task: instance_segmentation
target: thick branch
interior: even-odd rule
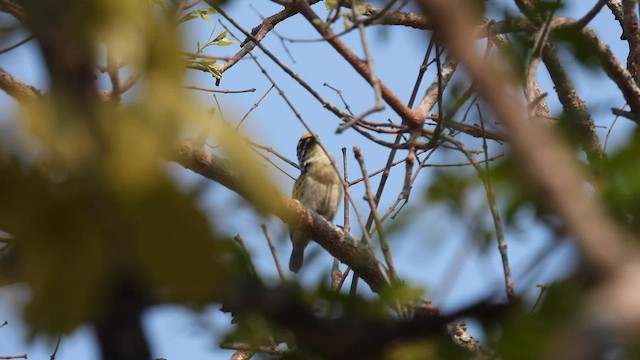
[[[4,69],[0,68],[0,89],[4,90],[7,94],[15,98],[16,100],[21,101],[34,98],[39,95],[38,90],[21,82],[13,77],[10,73],[6,72]]]
[[[514,308],[502,305],[476,305],[463,309],[450,315],[441,315],[437,309],[428,304],[415,308],[412,317],[406,320],[378,319],[355,314],[327,318],[319,315],[307,304],[301,301],[301,294],[294,289],[286,287],[268,288],[254,284],[244,284],[230,288],[223,296],[223,311],[237,314],[250,312],[259,313],[269,322],[290,330],[295,334],[298,346],[306,350],[310,350],[325,359],[378,359],[390,346],[405,341],[452,338],[454,343],[473,354],[475,359],[487,359],[477,341],[470,336],[464,324],[451,321],[464,316],[473,316],[479,319],[499,316],[507,310],[513,311]]]
[[[406,26],[418,29],[430,30],[433,28],[431,21],[428,17],[421,14],[417,14],[405,12],[389,10],[384,12],[380,9],[365,2],[364,4],[363,2],[364,10],[362,14],[370,18],[364,21],[371,24],[394,25],[399,25]],[[347,0],[344,5],[350,8],[352,4]]]
[[[620,90],[625,100],[633,113],[640,114],[640,89],[629,71],[622,66],[607,44],[600,40],[592,29],[588,28],[584,28],[582,32],[590,41],[594,51],[608,77],[614,81]]]
[[[595,163],[602,160],[606,157],[595,130],[595,124],[593,119],[587,110],[585,103],[578,95],[572,82],[561,63],[555,48],[549,44],[543,50],[542,58],[554,84],[559,99],[563,107],[563,111],[567,115],[569,123],[577,132],[580,137],[580,140],[590,162]]]
[[[637,1],[625,0],[622,1],[623,7],[623,20],[624,34],[629,44],[629,53],[627,61],[627,68],[635,80],[636,84],[640,83],[640,25],[638,21],[638,14],[636,11],[637,5],[638,7]]]

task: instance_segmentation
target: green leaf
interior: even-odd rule
[[[212,7],[207,7],[209,8],[205,8],[201,9],[201,12],[208,15],[217,14],[217,10],[216,9]]]
[[[222,31],[221,31],[216,38],[212,40],[213,42],[218,41],[219,41],[225,38],[225,37],[228,33],[226,29]]]
[[[197,17],[198,16],[195,12],[191,12],[187,14],[186,14],[179,19],[179,23],[182,23],[193,19]]]
[[[214,59],[205,59],[200,61],[201,64],[208,67],[216,63],[216,60]]]
[[[232,38],[226,38],[217,42],[217,45],[220,46],[228,46],[234,43],[234,39]]]

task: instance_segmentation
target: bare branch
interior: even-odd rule
[[[286,277],[280,262],[278,255],[277,250],[268,232],[267,228],[265,224],[261,224],[261,227],[269,246],[269,248],[273,258],[281,281],[285,281]]]
[[[581,18],[576,21],[575,24],[576,27],[585,27],[601,10],[607,3],[607,0],[599,0],[590,11]]]
[[[562,65],[553,45],[547,44],[544,49],[542,58],[555,86],[556,91],[565,113],[568,117],[569,124],[573,126],[581,137],[581,141],[589,160],[593,163],[603,160],[606,156],[603,150],[595,130],[594,120],[589,113],[583,100],[578,96],[573,83],[565,71]]]
[[[380,242],[380,246],[389,270],[389,273],[392,281],[397,281],[398,279],[397,273],[395,267],[385,235],[380,218],[377,212],[377,204],[370,185],[368,174],[362,153],[358,147],[354,147],[353,151],[356,159],[360,167],[363,176],[366,192],[366,199],[369,204],[370,210],[373,217]]]
[[[0,0],[0,11],[5,12],[10,14],[20,21],[24,23],[26,17],[26,13],[24,8],[17,1],[9,0]]]
[[[36,89],[23,83],[16,79],[10,74],[4,70],[5,69],[0,68],[0,89],[4,90],[7,94],[15,98],[19,101],[24,101],[29,99],[33,99],[39,96],[40,92]]]
[[[636,84],[640,84],[640,25],[638,21],[638,14],[636,10],[638,5],[637,1],[624,0],[622,1],[623,11],[623,26],[624,34],[629,44],[629,54],[627,60],[627,68],[631,74]]]
[[[609,77],[615,82],[633,113],[640,114],[640,89],[631,75],[620,63],[607,44],[600,40],[592,29],[588,28],[584,28],[582,32],[590,41],[596,55],[601,62],[604,70]]]

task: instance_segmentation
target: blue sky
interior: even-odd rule
[[[503,293],[501,265],[496,245],[482,252],[473,246],[472,231],[467,219],[454,218],[443,205],[434,205],[423,208],[406,208],[401,214],[409,223],[390,240],[400,277],[425,289],[425,298],[433,298],[444,310],[453,309],[480,296]],[[228,359],[232,352],[217,349],[217,342],[228,327],[228,318],[213,306],[201,314],[181,307],[165,306],[149,310],[144,321],[150,338],[154,356],[170,359]],[[294,60],[286,54],[279,38],[272,32],[262,43],[335,106],[343,107],[340,98],[323,83],[340,89],[354,112],[359,113],[374,105],[372,90],[328,45],[318,42],[295,42],[286,44]],[[285,226],[276,218],[264,218],[252,211],[234,194],[216,184],[210,185],[201,200],[201,205],[231,235],[240,234],[249,245],[258,269],[266,277],[278,278],[259,224],[265,223],[276,241],[281,259],[286,264],[290,249]],[[347,147],[350,178],[358,178],[359,170],[350,151],[353,146],[362,147],[369,172],[380,169],[386,160],[387,150],[373,145],[351,130],[336,136],[337,120],[307,93],[257,49],[255,54],[307,122],[341,165],[341,147]],[[367,32],[378,76],[404,100],[408,99],[428,42],[428,33],[406,28],[371,27]],[[527,267],[532,256],[552,242],[552,234],[525,215],[519,229],[510,229],[506,236],[517,291],[533,297],[536,292],[535,284],[546,283],[562,277],[576,264],[571,244],[562,245],[532,271]],[[297,140],[306,131],[274,89],[247,119],[243,127],[249,137],[294,160]],[[0,321],[7,319],[10,324],[0,330],[0,355],[28,354],[30,359],[44,359],[50,356],[53,345],[42,339],[29,343],[27,331],[19,318],[19,307],[28,297],[28,290],[23,285],[0,289]],[[225,119],[235,123],[268,89],[271,85],[250,60],[244,60],[224,74],[220,89],[236,90],[255,88],[255,93],[218,95]],[[574,66],[569,69],[579,93],[586,101],[596,120],[602,141],[613,119],[608,108],[623,106],[615,85],[602,75]],[[9,54],[0,55],[0,66],[26,83],[41,87],[46,83],[33,42]],[[84,327],[63,339],[57,359],[98,359],[93,336]],[[249,30],[261,21],[254,8],[265,17],[279,10],[280,6],[262,1],[233,1],[226,11]],[[617,55],[622,63],[626,63],[626,44],[619,39],[620,31],[606,7],[591,24]],[[328,255],[314,246],[307,250],[309,260],[299,278],[304,284],[312,285],[328,279],[331,261]],[[281,35],[296,39],[317,39],[318,35],[300,15],[279,24],[276,29]],[[196,20],[184,28],[184,48],[194,50],[196,41],[205,42],[213,25],[220,17],[214,14],[212,24]],[[380,209],[386,210],[402,188],[403,169],[392,172]],[[5,133],[10,129],[17,106],[1,92],[0,106],[5,109],[0,116],[0,128]],[[173,165],[168,166],[185,189],[200,184],[202,179]],[[581,17],[596,1],[573,0],[560,14]],[[185,84],[214,88],[213,79],[205,74],[189,71]],[[469,196],[469,219],[477,212],[487,211],[483,193]],[[414,204],[422,204],[421,195],[431,178],[428,167],[413,190]],[[273,178],[283,192],[289,194],[293,181],[273,168]],[[436,154],[430,162],[437,164],[458,161],[460,156],[450,151]],[[612,140],[623,140],[629,128],[627,121],[621,118],[612,133]],[[357,53],[362,54],[356,31],[342,37]],[[239,49],[236,43],[226,48],[211,48],[210,55],[231,55]],[[352,189],[358,208],[365,214],[366,206],[362,199],[363,189],[360,185]],[[553,92],[550,82],[541,66],[539,80],[546,91]],[[370,118],[376,121],[398,120],[387,110]],[[193,92],[206,107],[214,105],[211,95]],[[431,66],[420,94],[432,80],[434,71]],[[283,163],[277,163],[295,177],[296,170]],[[558,102],[550,101],[552,112],[558,114]],[[502,150],[496,145],[489,150],[496,155]],[[324,5],[319,4],[313,8],[322,13]],[[336,218],[336,223],[342,224],[341,211]],[[353,222],[353,234],[361,234]],[[479,148],[477,141],[469,146]],[[12,44],[19,36],[5,44]]]

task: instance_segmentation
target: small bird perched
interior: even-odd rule
[[[314,211],[329,221],[333,220],[343,195],[343,190],[339,174],[332,165],[329,157],[321,147],[313,134],[309,133],[301,137],[297,146],[297,154],[301,174],[295,182],[292,196],[308,208]],[[293,248],[288,268],[293,272],[298,272],[302,266],[304,258],[304,251],[310,240],[305,234],[293,228],[290,232]]]

